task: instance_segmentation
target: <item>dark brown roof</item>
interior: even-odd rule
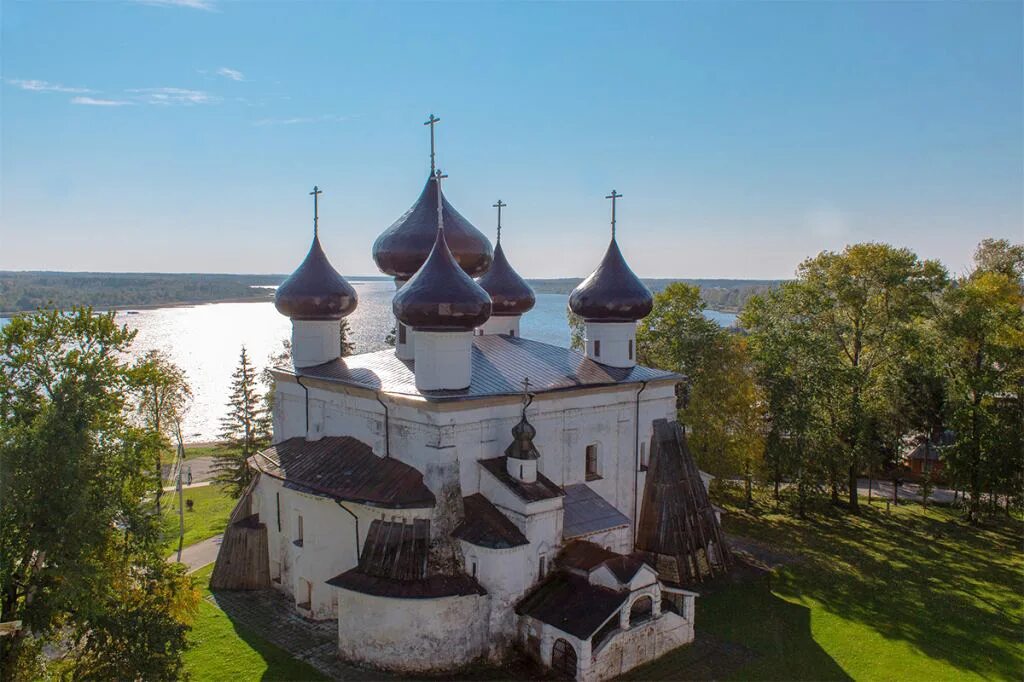
[[[584,483],[565,486],[563,536],[567,538],[578,537],[630,525],[630,520],[624,514]]]
[[[374,520],[368,529],[358,566],[327,581],[331,585],[366,594],[399,598],[432,598],[486,593],[475,579],[465,575],[428,575],[428,559],[430,540],[430,521],[425,519],[418,519],[411,522]]]
[[[316,233],[309,251],[300,265],[275,291],[275,307],[282,314],[294,320],[339,320],[353,312],[358,305],[358,297],[355,290],[331,265],[319,242]]]
[[[453,536],[474,545],[495,549],[505,549],[529,544],[528,540],[512,522],[481,494],[477,493],[464,498],[464,519],[453,532]]]
[[[588,572],[609,560],[621,556],[594,543],[587,541],[573,541],[568,543],[558,557],[558,563],[568,569],[574,569]]]
[[[521,600],[515,610],[517,614],[530,616],[581,639],[588,639],[611,617],[616,613],[628,597],[628,591],[616,591],[589,584],[586,579],[557,571],[536,589]]]
[[[521,395],[524,377],[530,379],[532,392],[541,393],[577,388],[639,383],[660,379],[683,379],[679,374],[641,366],[619,368],[601,365],[587,358],[579,352],[533,340],[497,335],[484,335],[473,338],[472,383],[468,389],[422,392],[416,388],[412,361],[398,359],[392,349],[345,357],[318,366],[299,369],[298,375],[328,380],[393,394],[419,396],[431,401],[441,401],[509,395]],[[279,368],[283,371],[294,372],[291,368]]]
[[[412,522],[373,520],[369,526],[360,557],[358,567],[361,572],[367,575],[398,580],[415,580],[427,577],[427,565],[430,536],[430,521],[425,519],[417,519]]]
[[[536,502],[542,500],[555,498],[564,495],[562,489],[540,473],[537,473],[537,480],[533,483],[527,483],[516,479],[508,474],[506,466],[506,456],[484,460],[478,460],[479,464],[494,476],[520,498],[528,502]]]
[[[620,582],[625,583],[629,582],[645,564],[644,560],[641,555],[633,554],[631,555],[621,555],[607,561],[605,564],[612,572]]]
[[[425,262],[434,243],[438,225],[437,205],[438,189],[434,177],[429,177],[421,194],[411,208],[377,238],[373,246],[373,257],[380,270],[399,279],[410,279]],[[492,262],[493,251],[489,240],[467,220],[447,200],[442,193],[442,208],[446,237],[451,252],[462,269],[471,276],[476,277],[486,272]]]
[[[631,270],[623,257],[614,236],[605,254],[597,269],[574,289],[569,298],[569,307],[576,314],[589,321],[608,322],[622,322],[635,321],[645,317],[650,313],[653,303],[653,294]]]
[[[386,508],[422,508],[435,506],[435,497],[423,483],[422,474],[414,468],[395,459],[377,457],[368,445],[354,438],[346,437],[325,437],[317,441],[308,441],[300,437],[288,439],[256,454],[250,461],[264,474],[285,481],[286,486],[314,494]]]

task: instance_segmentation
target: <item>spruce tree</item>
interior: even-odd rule
[[[258,374],[248,357],[246,349],[243,345],[238,366],[232,376],[231,395],[227,406],[228,412],[221,420],[220,437],[226,446],[216,458],[214,467],[216,471],[216,481],[225,485],[235,497],[239,496],[251,480],[251,472],[246,461],[270,442],[270,417],[265,401],[257,390]]]

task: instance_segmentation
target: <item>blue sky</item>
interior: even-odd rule
[[[613,187],[624,194],[618,208],[620,244],[641,276],[786,278],[807,255],[869,239],[904,245],[962,272],[977,241],[989,235],[1024,240],[1024,120],[1022,3],[642,3],[498,4],[166,1],[2,2],[2,203],[0,217],[0,269],[243,272],[289,272],[309,247],[312,184],[320,184],[322,240],[335,266],[346,275],[377,274],[369,254],[372,243],[417,197],[429,169],[426,115],[439,114],[438,153],[450,200],[478,227],[493,236],[495,199],[506,200],[504,242],[513,264],[526,276],[583,276],[593,269],[607,244],[609,207],[603,198]]]

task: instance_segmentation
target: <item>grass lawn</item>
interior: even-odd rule
[[[194,502],[193,511],[188,511],[187,506],[184,513],[185,530],[184,539],[185,547],[223,532],[229,516],[237,501],[226,493],[220,485],[212,485],[183,489],[183,495],[186,505],[189,498]],[[178,500],[176,492],[170,492],[163,495],[164,512],[165,546],[168,553],[176,551],[178,544],[179,521],[178,512]]]
[[[1024,582],[1024,561],[1019,547],[1024,524],[1015,520],[994,521],[982,529],[966,526],[954,510],[910,504],[886,512],[883,506],[863,507],[860,517],[827,507],[804,522],[784,514],[742,512],[736,498],[724,500],[727,512],[723,519],[728,533],[758,539],[776,551],[788,553],[796,559],[768,574],[747,570],[747,580],[733,580],[709,587],[698,601],[696,632],[719,643],[725,654],[713,662],[694,660],[697,647],[685,647],[631,673],[635,679],[673,679],[688,670],[689,676],[722,679],[897,679],[901,680],[1022,679],[1024,675],[1024,601],[1019,590]]]
[[[321,680],[326,679],[310,666],[294,659],[286,652],[232,622],[223,611],[204,599],[200,604],[199,611],[189,636],[191,646],[183,656],[186,671],[193,680]],[[209,566],[197,572],[195,577],[205,596],[209,594],[207,587],[213,567]]]
[[[213,457],[223,451],[224,446],[216,443],[185,444],[185,460],[187,461],[202,457]],[[176,456],[176,449],[172,447],[168,449],[162,454],[161,459],[162,463],[166,465],[170,465],[174,463]]]

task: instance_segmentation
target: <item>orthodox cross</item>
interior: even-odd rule
[[[498,209],[497,228],[497,242],[500,243],[501,231],[501,209],[507,205],[500,198],[495,205],[491,205]]]
[[[524,377],[523,381],[521,382],[523,386],[523,402],[522,415],[525,420],[526,409],[530,402],[530,398],[531,398],[529,390],[531,383],[528,377]]]
[[[323,193],[318,187],[319,186],[314,186],[313,190],[308,194],[314,196],[314,236],[317,237],[318,235],[318,196]]]
[[[618,193],[613,189],[610,194],[605,197],[607,199],[611,199],[612,201],[611,221],[612,237],[614,239],[616,235],[616,200],[624,195]]]
[[[439,231],[443,232],[443,199],[441,189],[441,180],[447,178],[448,174],[443,174],[440,169],[436,169],[433,174],[435,181],[437,184],[437,194],[438,198],[437,203],[438,227]]]
[[[435,171],[435,144],[434,127],[436,123],[440,122],[441,118],[436,117],[432,112],[428,119],[424,124],[430,126],[430,150],[431,174],[434,175]]]

